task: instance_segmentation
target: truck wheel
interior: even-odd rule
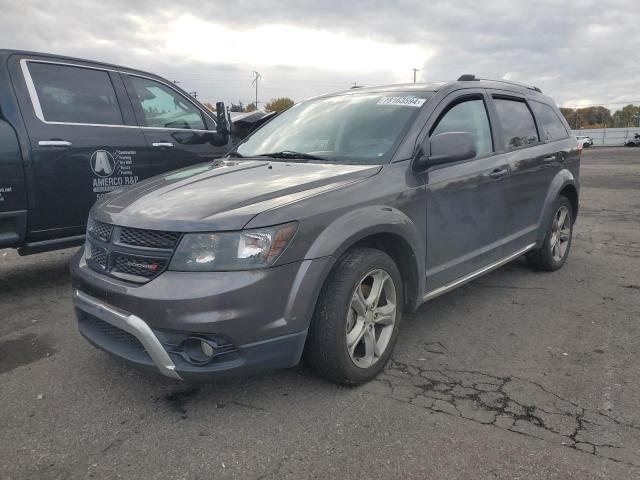
[[[573,224],[573,214],[571,204],[567,198],[563,196],[559,196],[556,200],[553,210],[554,214],[542,245],[540,248],[532,251],[527,254],[527,259],[530,266],[536,269],[550,271],[557,270],[563,266],[568,256],[572,240]]]
[[[357,385],[371,380],[382,371],[391,354],[396,341],[403,305],[403,287],[399,271],[394,261],[385,252],[370,248],[354,248],[339,259],[321,290],[312,320],[306,351],[307,360],[314,371],[328,380],[342,384]]]

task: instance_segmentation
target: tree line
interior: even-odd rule
[[[265,104],[264,109],[265,111],[279,112],[287,109],[294,105],[294,101],[287,97],[281,97],[277,98],[274,98]],[[245,106],[240,100],[237,104],[232,103],[229,109],[232,112],[251,112],[257,110],[255,103],[250,103]],[[203,105],[212,112],[215,112],[215,108],[210,102],[204,102]]]
[[[560,109],[572,129],[589,128],[619,128],[640,127],[640,107],[630,104],[612,113],[608,108],[601,106],[582,107],[578,109],[561,107]]]

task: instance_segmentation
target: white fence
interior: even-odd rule
[[[592,138],[594,142],[594,146],[620,146],[624,145],[625,140],[633,137],[636,133],[640,133],[640,128],[605,128],[601,129],[586,129],[572,130],[572,134],[575,136],[588,136]]]

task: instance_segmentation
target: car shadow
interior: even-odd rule
[[[35,296],[50,291],[68,286],[70,282],[69,261],[77,249],[45,254],[35,262],[21,262],[21,258],[13,258],[6,263],[0,257],[0,307],[4,301],[10,301],[12,297]]]

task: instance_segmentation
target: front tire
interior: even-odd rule
[[[356,385],[370,381],[380,373],[389,359],[396,341],[403,305],[403,287],[400,273],[394,261],[384,252],[371,248],[354,248],[339,259],[322,288],[312,320],[306,351],[307,360],[315,372],[330,381],[341,384]]]
[[[567,198],[563,196],[559,196],[555,202],[553,210],[554,214],[542,245],[540,248],[532,251],[527,254],[527,259],[530,266],[538,270],[553,271],[560,269],[564,264],[569,254],[572,239],[573,227],[573,210],[571,204]]]

